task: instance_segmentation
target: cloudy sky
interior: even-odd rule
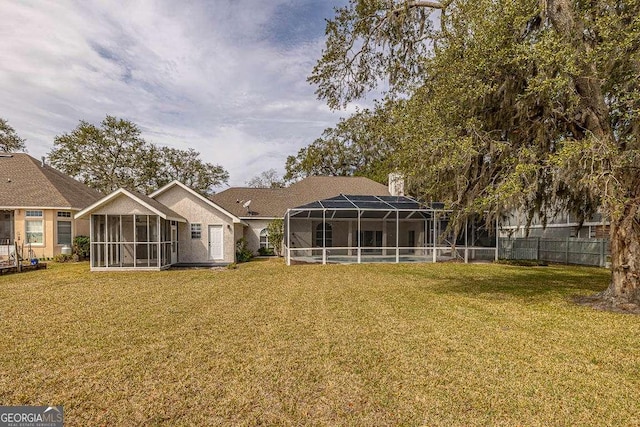
[[[230,172],[230,185],[242,185],[253,176],[272,167],[283,173],[285,159],[318,137],[325,128],[333,125],[343,113],[331,112],[322,101],[318,101],[306,79],[323,48],[325,19],[332,17],[334,6],[343,5],[347,0],[139,0],[132,1],[98,0],[1,0],[0,9],[3,24],[0,28],[0,117],[6,119],[27,142],[28,152],[37,158],[52,150],[54,136],[73,130],[81,119],[97,124],[108,114],[131,120],[141,127],[145,139],[158,144],[181,148],[195,147],[205,161],[221,165]]]

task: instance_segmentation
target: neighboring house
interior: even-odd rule
[[[24,153],[0,154],[0,245],[7,245],[17,242],[20,247],[24,246],[26,256],[41,258],[50,258],[62,253],[63,247],[72,245],[72,240],[76,235],[89,235],[89,221],[82,219],[75,219],[74,215],[82,209],[100,199],[103,195],[98,192],[45,164]]]
[[[250,251],[257,252],[260,247],[269,247],[266,227],[274,218],[283,218],[288,209],[311,202],[318,199],[336,196],[342,193],[390,196],[387,187],[363,177],[309,177],[286,188],[271,189],[251,188],[230,188],[208,199],[180,182],[175,181],[147,196],[121,189],[105,197],[75,215],[77,220],[91,220],[91,270],[136,269],[163,269],[175,264],[227,264],[235,261],[235,243],[243,237],[248,243]]]
[[[587,219],[581,223],[576,216],[563,211],[549,216],[546,225],[543,224],[538,215],[535,215],[527,230],[527,215],[519,211],[515,211],[500,223],[500,237],[518,238],[529,237],[554,238],[567,238],[608,239],[609,235],[609,222],[603,218],[602,214],[598,213]]]

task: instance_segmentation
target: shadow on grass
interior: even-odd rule
[[[435,294],[464,294],[472,296],[493,295],[499,294],[528,299],[563,296],[588,295],[603,291],[609,285],[610,272],[604,269],[585,267],[559,266],[541,267],[521,267],[492,265],[481,268],[471,267],[465,270],[464,265],[445,275],[435,275],[430,278],[436,281],[432,289]]]

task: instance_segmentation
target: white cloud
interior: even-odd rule
[[[241,185],[252,176],[271,168],[283,171],[285,158],[319,136],[323,129],[334,124],[339,116],[316,99],[306,79],[323,46],[323,33],[318,30],[330,12],[324,0],[252,0],[179,2],[167,0],[141,1],[58,0],[54,2],[26,1],[0,3],[3,25],[0,29],[0,92],[0,113],[27,141],[29,152],[35,156],[45,155],[52,147],[55,136],[72,130],[81,119],[96,123],[109,114],[129,119],[140,125],[146,138],[155,143],[183,148],[192,147],[201,153],[204,160],[221,165],[231,172],[231,185]]]

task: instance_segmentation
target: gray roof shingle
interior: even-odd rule
[[[26,207],[83,209],[101,198],[102,194],[96,191],[55,169],[48,165],[43,166],[41,162],[24,153],[0,154],[0,208],[26,208]]]
[[[390,196],[387,186],[363,177],[310,176],[285,188],[259,188],[233,187],[211,196],[212,201],[231,213],[241,218],[253,217],[257,218],[264,217],[283,217],[287,210],[299,206],[318,200],[330,198],[342,194],[374,195],[379,196]],[[250,209],[251,216],[242,204],[251,199]]]

